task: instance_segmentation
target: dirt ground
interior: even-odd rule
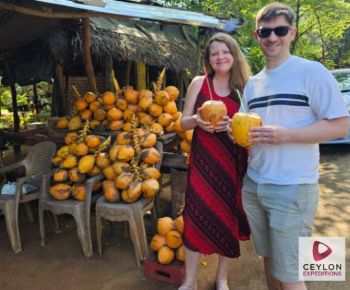
[[[14,254],[11,250],[6,231],[4,218],[0,216],[0,290],[125,290],[154,290],[158,289],[175,290],[176,286],[144,277],[143,267],[137,267],[131,241],[122,237],[122,226],[118,224],[105,224],[103,235],[104,247],[103,257],[99,257],[95,252],[93,258],[87,259],[82,254],[76,232],[75,224],[69,216],[60,216],[61,233],[48,232],[48,241],[45,247],[40,246],[39,226],[37,221],[32,224],[23,213],[21,208],[20,228],[23,250],[20,254]],[[314,236],[347,236],[347,278],[350,273],[350,265],[349,261],[350,253],[349,241],[350,233],[350,146],[321,147],[320,183],[321,187],[321,196],[317,215],[314,224]],[[232,262],[229,273],[229,283],[230,289],[241,290],[267,290],[263,276],[262,261],[255,253],[251,241],[241,243],[241,258]],[[202,262],[199,267],[198,289],[205,290],[214,289],[215,274],[217,262],[217,256],[202,257]],[[349,277],[347,282],[308,282],[308,290],[343,290],[350,289]],[[92,221],[92,232],[93,242],[95,247],[95,228]],[[163,193],[165,201],[167,196],[166,189]]]

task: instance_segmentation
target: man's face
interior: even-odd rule
[[[289,55],[290,44],[294,39],[296,35],[296,28],[285,29],[290,26],[288,22],[284,16],[279,16],[267,22],[261,21],[257,29],[269,28],[273,29],[279,27],[276,31],[262,31],[266,35],[259,35],[255,30],[254,36],[259,45],[263,52],[267,60],[281,59],[285,56]],[[275,34],[281,34],[280,31],[288,32],[283,36],[279,36]]]

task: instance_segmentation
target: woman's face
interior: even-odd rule
[[[211,43],[209,47],[210,51],[209,56],[209,61],[212,68],[216,73],[229,73],[232,67],[234,60],[233,56],[230,51],[226,44],[222,42],[215,41]]]

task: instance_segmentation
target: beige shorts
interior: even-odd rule
[[[247,216],[256,250],[259,256],[270,257],[271,261],[271,272],[273,277],[280,281],[292,283],[299,281],[298,276],[298,241],[299,237],[306,237],[311,235],[312,225],[318,202],[319,193],[318,184],[282,185],[264,184],[257,184],[246,175],[243,182],[242,196],[243,206]]]

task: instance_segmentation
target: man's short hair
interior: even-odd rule
[[[292,27],[295,18],[295,14],[292,8],[289,6],[283,3],[275,2],[276,3],[272,3],[265,6],[259,10],[256,16],[256,27],[258,28],[259,24],[264,21],[269,21],[279,16],[283,16],[288,22]]]

